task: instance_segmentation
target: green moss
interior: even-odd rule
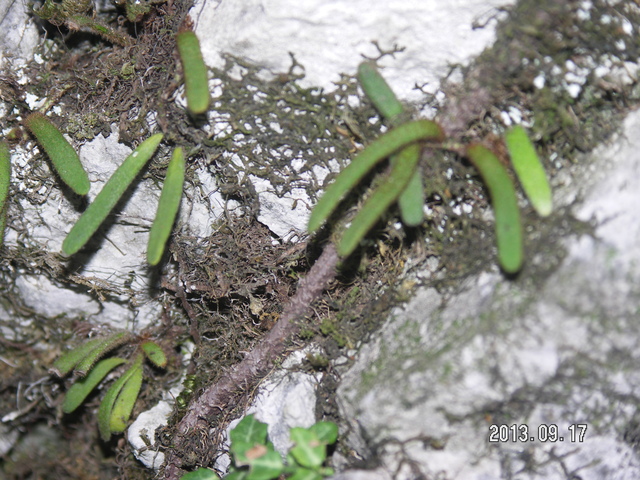
[[[344,347],[347,343],[347,339],[343,333],[340,330],[338,323],[333,319],[329,318],[325,318],[320,325],[319,329],[322,334],[326,336],[330,337],[336,342],[339,347]]]

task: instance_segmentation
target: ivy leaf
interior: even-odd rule
[[[322,421],[324,422],[318,422],[313,425],[308,430],[315,434],[321,442],[327,445],[331,445],[337,441],[339,431],[337,425],[333,422]]]
[[[207,468],[201,468],[189,473],[182,476],[180,480],[219,480],[220,477],[213,471]],[[230,479],[230,475],[226,475],[225,479]]]
[[[297,463],[304,467],[316,469],[320,467],[326,458],[326,445],[320,440],[316,434],[308,429],[296,427],[291,429],[290,434],[291,439],[295,444],[290,453],[293,456]]]
[[[257,444],[263,445],[266,443],[267,433],[267,425],[259,421],[252,414],[244,417],[230,433],[231,447],[231,451],[236,454]]]
[[[321,480],[324,478],[321,474],[316,471],[305,468],[299,467],[292,476],[288,477],[288,480]]]
[[[284,469],[284,466],[280,454],[273,449],[267,449],[266,447],[264,453],[260,448],[260,453],[255,456],[251,456],[251,450],[246,452],[247,458],[249,459],[250,469],[246,480],[268,480],[276,478],[281,474]],[[253,447],[257,450],[259,448]],[[259,447],[263,447],[261,444]]]

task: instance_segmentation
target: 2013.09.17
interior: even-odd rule
[[[489,427],[489,443],[514,442],[550,442],[550,443],[567,441],[573,443],[580,443],[584,441],[587,429],[587,424],[569,424],[566,430],[563,434],[557,424],[541,424],[535,429],[530,428],[527,424],[491,424]]]

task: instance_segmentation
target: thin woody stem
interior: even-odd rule
[[[196,399],[191,403],[186,414],[176,426],[173,449],[168,453],[165,468],[165,480],[177,480],[180,475],[181,459],[177,454],[186,439],[196,431],[208,430],[209,424],[208,419],[221,410],[231,404],[271,370],[286,351],[287,347],[299,330],[299,320],[310,313],[313,302],[319,298],[326,287],[335,276],[339,257],[333,244],[328,244],[305,277],[300,281],[298,289],[285,308],[278,321],[254,349],[248,353],[240,363],[236,365],[216,383],[210,386]]]

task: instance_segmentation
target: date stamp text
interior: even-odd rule
[[[582,443],[584,441],[587,430],[587,424],[569,424],[566,429],[561,431],[557,424],[541,424],[536,428],[531,428],[526,424],[502,424],[500,425],[494,424],[489,425],[489,443],[522,442],[520,443],[531,442],[552,443],[559,442]]]

